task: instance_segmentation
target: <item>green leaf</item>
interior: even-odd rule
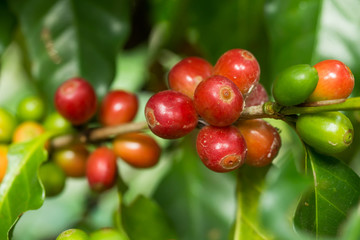
[[[309,148],[307,150],[307,167],[309,174],[313,176],[313,188],[306,194],[302,198],[297,209],[294,222],[299,229],[313,233],[316,237],[329,236],[336,236],[339,231],[339,227],[347,217],[349,212],[360,199],[360,177],[355,173],[346,165],[340,161],[332,157],[322,155]]]
[[[41,163],[45,161],[47,157],[47,153],[44,148],[44,144],[51,135],[52,134],[46,134],[34,140],[27,142],[13,145],[9,148],[8,157],[8,167],[7,172],[0,186],[0,218],[1,222],[0,227],[0,239],[8,239],[9,232],[14,226],[23,212],[30,210],[37,209],[43,204],[45,196],[44,190],[38,178],[38,169]]]
[[[195,149],[195,133],[184,138],[180,145],[176,145],[177,150],[174,155],[174,164],[159,186],[155,194],[155,198],[160,205],[173,222],[180,239],[184,240],[203,239],[227,239],[235,216],[235,179],[233,173],[216,173],[206,168],[201,161],[198,156]]]
[[[139,196],[133,203],[128,206],[123,206],[122,213],[123,225],[127,233],[131,239],[142,240],[148,240],[177,239],[175,232],[169,222],[162,210],[156,203],[147,198],[143,196]]]
[[[349,218],[344,225],[341,230],[340,240],[347,240],[360,239],[360,227],[359,229],[360,223],[360,204],[358,204],[358,205],[356,208],[352,209],[352,212]]]
[[[34,77],[43,91],[51,102],[56,88],[63,82],[71,77],[80,76],[91,82],[100,98],[106,93],[115,74],[115,60],[118,51],[128,36],[129,0],[108,0],[104,1],[90,0],[15,0],[9,2],[18,16],[33,64],[32,69]]]
[[[16,19],[15,17],[10,10],[8,6],[7,1],[0,1],[0,56],[2,55],[8,45],[10,44],[16,24]]]

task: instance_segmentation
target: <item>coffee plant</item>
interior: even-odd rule
[[[226,1],[104,0],[0,0],[0,240],[70,240],[168,240],[172,239],[187,240],[201,239],[268,240],[356,240],[360,239],[360,83],[360,35],[360,2],[356,0],[292,0],[232,0]]]

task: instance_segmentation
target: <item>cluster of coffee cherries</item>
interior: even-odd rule
[[[177,63],[170,71],[168,75],[168,82],[170,89],[155,94],[148,101],[145,107],[145,116],[149,127],[154,134],[165,139],[173,139],[183,137],[192,131],[198,126],[203,125],[197,135],[196,146],[198,154],[205,166],[216,172],[227,172],[237,169],[245,163],[252,166],[260,167],[270,164],[277,154],[281,144],[280,137],[277,130],[267,122],[261,119],[247,120],[238,120],[244,108],[262,104],[268,100],[268,96],[263,86],[259,83],[260,73],[260,67],[255,57],[249,51],[242,49],[233,49],[224,53],[213,66],[203,58],[195,57],[188,57]]]
[[[339,60],[330,59],[319,62],[313,66],[306,64],[300,64],[292,66],[282,71],[275,80],[273,86],[272,90],[275,101],[282,106],[291,106],[298,105],[315,107],[340,102],[349,97],[353,90],[355,81],[352,73],[349,67]],[[296,130],[303,141],[317,150],[322,153],[329,154],[333,154],[342,152],[352,143],[354,130],[351,122],[342,112],[336,111],[334,112],[325,112],[309,114],[303,114],[299,116],[296,122]]]

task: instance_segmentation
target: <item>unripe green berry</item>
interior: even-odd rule
[[[90,240],[119,240],[124,239],[124,236],[118,231],[114,229],[108,228],[104,228],[106,229],[101,229],[94,232],[90,234]]]
[[[72,124],[66,119],[57,112],[55,112],[50,114],[45,118],[44,123],[44,125],[43,123],[45,130],[50,131],[56,131],[60,133],[67,133],[71,131],[72,131]]]
[[[309,65],[305,64],[298,64],[290,67],[286,69],[278,75],[274,82],[272,91],[275,101],[282,105],[287,106],[297,105],[303,103],[311,94],[315,89],[319,79],[318,74],[315,68]]]
[[[17,123],[16,119],[11,113],[6,110],[2,108],[0,108],[0,143],[8,143],[12,138],[13,133],[17,125]]]
[[[48,162],[40,166],[39,173],[39,175],[43,185],[45,189],[46,196],[48,197],[55,196],[62,192],[65,186],[66,176],[64,171],[58,166],[52,162]]]
[[[301,115],[298,119],[296,123],[296,129],[299,135],[305,143],[311,146],[319,152],[326,154],[333,154],[338,153],[343,151],[352,143],[354,130],[351,121],[343,114],[339,112],[325,112],[321,113]]]
[[[68,229],[61,233],[56,239],[57,240],[89,240],[89,236],[83,231],[79,229]]]
[[[17,115],[20,120],[25,121],[38,121],[42,119],[44,115],[45,111],[45,106],[44,102],[40,97],[36,96],[29,96],[25,98],[19,103],[19,104],[17,108]]]

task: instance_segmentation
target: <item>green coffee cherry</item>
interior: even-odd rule
[[[15,117],[9,112],[6,109],[0,108],[0,143],[9,143],[12,138],[13,133],[17,125],[17,122]]]
[[[56,131],[60,133],[67,133],[71,131],[72,131],[72,124],[57,112],[55,112],[50,114],[45,118],[44,123],[44,128],[48,131]]]
[[[83,231],[79,229],[68,229],[60,234],[56,239],[57,240],[89,240],[89,238],[87,234]]]
[[[119,240],[124,239],[124,236],[118,231],[114,229],[108,228],[104,228],[106,229],[101,229],[94,232],[90,234],[90,240]]]
[[[38,121],[42,119],[44,115],[45,111],[45,106],[44,102],[40,97],[36,96],[29,96],[22,99],[17,108],[17,115],[20,120],[25,121]]]
[[[40,166],[39,172],[39,176],[45,189],[46,196],[49,197],[57,195],[62,192],[64,188],[66,179],[66,176],[63,170],[58,166],[52,162],[48,162]]]
[[[278,75],[274,82],[272,91],[275,101],[282,105],[287,106],[297,105],[303,103],[311,94],[315,89],[319,79],[318,74],[315,68],[309,65],[305,64],[298,64],[290,67],[286,69]]]
[[[352,143],[354,130],[351,121],[343,114],[339,112],[325,112],[321,113],[301,115],[298,119],[296,123],[296,129],[299,135],[305,143],[311,146],[318,151],[325,154],[333,154],[338,153],[343,151]]]

